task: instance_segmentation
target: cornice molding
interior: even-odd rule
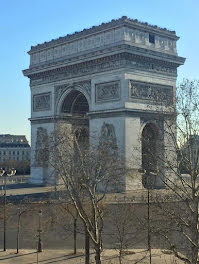
[[[56,124],[57,122],[66,120],[69,122],[77,122],[79,119],[79,122],[84,122],[82,123],[88,122],[89,119],[104,118],[116,117],[120,116],[124,116],[141,117],[146,118],[147,116],[151,117],[152,116],[158,116],[159,120],[162,117],[168,117],[172,115],[174,113],[170,112],[166,112],[166,111],[162,113],[159,111],[147,110],[136,110],[132,109],[120,108],[121,109],[116,109],[97,111],[92,111],[88,113],[88,117],[83,118],[81,117],[77,117],[66,115],[60,116],[56,116],[37,118],[30,118],[31,124],[35,124],[52,123]]]
[[[95,118],[99,118],[108,117],[112,116],[112,117],[120,115],[127,116],[125,115],[132,116],[139,116],[139,117],[143,115],[144,116],[154,114],[152,115],[166,116],[170,116],[174,113],[173,112],[167,111],[162,112],[157,110],[149,110],[151,109],[145,110],[132,109],[122,108],[118,108],[120,109],[115,109],[95,111],[90,111],[88,114],[89,119]]]
[[[102,57],[106,56],[110,56],[123,53],[127,53],[134,54],[134,56],[140,56],[145,58],[145,59],[149,58],[158,60],[163,62],[166,61],[173,63],[179,66],[180,65],[184,64],[185,60],[185,58],[177,56],[162,52],[156,51],[135,46],[125,43],[127,44],[123,44],[116,46],[104,49],[98,49],[94,51],[90,52],[86,54],[74,57],[64,57],[55,61],[50,62],[36,65],[34,67],[32,66],[28,69],[24,70],[23,73],[25,76],[29,77],[34,74],[42,72],[47,71],[53,70],[65,67],[75,65],[73,64],[85,63],[92,60],[96,59],[102,59]]]
[[[102,72],[121,69],[135,70],[153,73],[169,76],[177,77],[177,68],[178,64],[171,62],[158,60],[151,57],[150,58],[124,52],[125,53],[117,54],[92,60],[73,65],[65,66],[63,67],[36,73],[29,75],[30,79],[30,85],[33,86],[52,82],[69,79],[71,78],[85,76]]]
[[[87,124],[88,122],[88,116],[83,117],[85,118],[78,116],[73,116],[68,114],[68,115],[51,116],[47,117],[31,118],[29,118],[29,120],[31,123],[31,125],[34,124],[54,123],[55,125],[59,122],[62,121],[66,121],[66,119],[69,123],[78,122],[79,122],[83,124]]]

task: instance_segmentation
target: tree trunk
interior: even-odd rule
[[[74,237],[74,254],[76,254],[77,244],[77,220],[78,219],[74,218],[74,230],[73,228],[74,235],[73,233]]]
[[[150,220],[151,222],[150,215],[150,194],[149,185],[148,187],[148,193],[147,197],[148,195],[147,203],[148,207],[148,211],[147,216],[148,214],[147,218],[148,224],[148,244],[149,258],[149,262],[150,264],[152,263],[152,259],[151,254],[152,256],[151,251],[151,225]]]
[[[192,245],[191,250],[191,254],[190,259],[192,264],[197,264],[198,262],[197,263],[198,257],[198,248],[194,245]],[[196,237],[198,237],[197,233],[198,231],[193,225],[192,230],[192,237],[193,241],[197,244],[198,242],[198,238]]]
[[[197,198],[194,197],[193,201],[193,205],[194,213],[193,213],[190,226],[191,230],[191,238],[195,245],[192,245],[191,250],[191,254],[190,259],[192,264],[197,264],[198,256],[198,246],[194,246],[197,245],[198,245],[198,202]]]
[[[20,214],[18,217],[17,233],[17,255],[19,252],[19,240],[20,226]]]
[[[90,244],[89,246],[90,242],[89,244],[90,240],[89,242],[89,236],[86,226],[85,227],[85,264],[89,264],[90,252],[89,253],[90,249]]]
[[[101,264],[101,251],[100,244],[98,245],[96,245],[95,250],[96,254],[95,252],[95,258],[96,264]]]
[[[122,264],[122,250],[119,250],[119,263]]]

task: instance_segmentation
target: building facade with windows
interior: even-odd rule
[[[6,165],[8,161],[14,161],[19,162],[26,161],[30,161],[30,146],[25,136],[20,135],[16,135],[5,134],[1,135],[0,136],[0,163],[2,167],[5,163]]]
[[[138,189],[144,186],[140,171],[144,169],[153,170],[156,175],[154,186],[158,188],[162,187],[163,183],[159,174],[160,169],[156,157],[168,157],[173,161],[172,151],[165,147],[169,141],[165,128],[168,118],[175,106],[177,69],[186,60],[178,55],[176,45],[178,38],[176,32],[124,17],[69,35],[40,44],[32,47],[28,53],[30,57],[30,67],[22,72],[30,79],[31,99],[31,179],[32,183],[55,183],[56,180],[53,175],[53,170],[47,161],[47,155],[45,165],[40,162],[40,153],[47,148],[49,143],[46,138],[54,132],[56,127],[60,122],[72,126],[76,123],[89,127],[89,135],[101,135],[113,139],[124,158],[126,166],[131,167],[131,175],[125,175],[123,181],[124,190]],[[149,138],[150,144],[144,139]],[[149,151],[153,157],[149,157]]]

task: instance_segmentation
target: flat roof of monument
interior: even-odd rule
[[[100,24],[101,25],[90,27],[92,28],[84,29],[81,31],[72,33],[65,36],[50,40],[50,41],[39,44],[35,46],[31,46],[31,50],[28,53],[30,54],[43,49],[52,47],[66,42],[75,40],[84,37],[91,35],[93,35],[97,33],[121,26],[128,26],[133,27],[140,30],[163,35],[173,39],[178,40],[179,38],[180,37],[176,36],[176,32],[168,29],[159,27],[156,25],[151,25],[146,22],[141,22],[136,19],[131,19],[125,16],[122,17],[118,19],[114,19],[109,22]]]

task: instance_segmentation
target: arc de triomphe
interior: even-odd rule
[[[176,88],[177,68],[184,63],[185,59],[177,55],[176,43],[179,38],[174,32],[124,17],[69,35],[32,47],[28,53],[30,57],[30,67],[23,71],[24,75],[30,78],[31,102],[31,182],[51,184],[55,181],[52,170],[48,165],[48,154],[45,162],[41,164],[37,150],[49,144],[44,140],[55,128],[55,120],[71,123],[75,120],[85,125],[89,125],[90,134],[95,133],[101,133],[103,128],[108,129],[115,138],[118,148],[123,153],[126,163],[130,164],[134,177],[124,176],[124,190],[130,190],[144,187],[139,170],[145,166],[145,157],[143,153],[145,147],[141,138],[147,134],[151,135],[152,145],[158,137],[164,146],[167,139],[163,131],[164,125],[167,115],[159,112],[157,105],[163,103],[166,110],[174,102]],[[162,187],[162,182],[157,176],[156,187]]]

